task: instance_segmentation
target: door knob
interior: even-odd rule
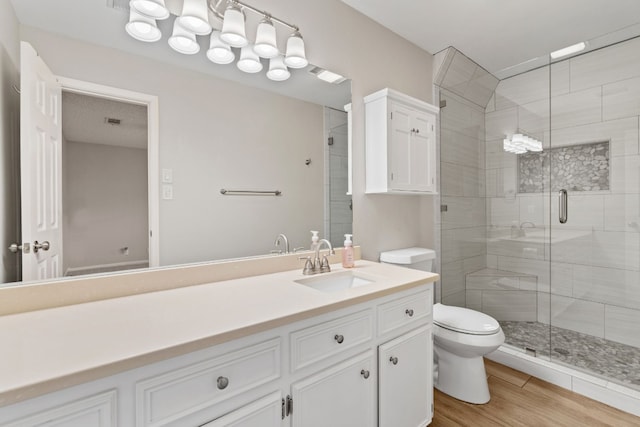
[[[37,242],[39,241],[34,241],[33,248],[34,253],[36,253],[41,249],[45,251],[48,251],[50,247],[50,243],[48,241],[44,241],[41,243]]]
[[[13,253],[17,253],[17,252],[22,250],[22,245],[18,245],[17,243],[13,243],[7,248]]]

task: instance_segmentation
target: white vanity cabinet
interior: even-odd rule
[[[282,321],[279,326],[257,332],[199,350],[0,408],[0,425],[15,427],[48,426],[117,427],[169,427],[227,427],[424,427],[432,420],[432,339],[431,330],[432,286],[425,284],[373,299],[365,299],[353,305],[337,305],[335,309],[302,320]]]
[[[364,98],[365,103],[366,193],[413,194],[436,194],[436,127],[438,108],[432,105],[390,89],[383,89]]]

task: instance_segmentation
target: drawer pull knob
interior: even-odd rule
[[[397,365],[398,363],[398,359],[399,358],[391,356],[389,360],[393,365]]]
[[[414,314],[414,310],[412,309],[408,309],[404,312],[410,317],[412,317]]]
[[[367,370],[363,370],[365,369],[361,370],[361,375],[365,378],[363,379],[368,379],[370,375],[370,372]]]
[[[335,341],[339,344],[343,343],[344,340],[344,336],[339,334],[336,334],[334,337]]]
[[[217,388],[220,390],[222,390],[226,388],[227,387],[229,383],[229,379],[227,377],[221,376],[217,378]]]

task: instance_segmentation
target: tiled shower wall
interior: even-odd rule
[[[486,169],[487,267],[534,276],[537,284],[533,290],[496,285],[502,292],[492,292],[490,302],[482,299],[483,290],[467,289],[467,300],[480,301],[480,308],[502,320],[534,320],[640,347],[640,335],[636,332],[640,319],[640,156],[639,147],[640,85],[640,39],[635,39],[535,70],[501,81],[486,110]],[[565,225],[558,222],[558,201],[555,193],[517,193],[517,156],[502,151],[503,137],[521,131],[543,140],[546,147],[568,146],[605,141],[610,143],[610,185],[607,191],[569,191],[569,220]],[[547,243],[551,229],[551,246]]]
[[[484,181],[484,109],[442,88],[439,99],[447,102],[441,116],[441,205],[446,206],[447,210],[441,213],[442,229],[441,247],[442,251],[441,267],[442,277],[442,303],[465,307],[466,286],[465,279],[467,274],[486,267],[486,217]]]

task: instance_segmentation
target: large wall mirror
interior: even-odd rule
[[[233,64],[224,66],[209,63],[203,55],[186,57],[170,50],[166,43],[172,22],[159,23],[164,38],[151,46],[132,39],[123,31],[129,12],[108,5],[128,2],[88,2],[81,0],[11,0],[21,25],[21,38],[30,43],[54,74],[70,81],[81,81],[158,97],[158,117],[157,176],[148,173],[148,112],[146,106],[62,87],[62,159],[63,276],[107,273],[149,266],[147,233],[152,231],[158,250],[156,267],[256,256],[276,256],[286,248],[283,241],[275,243],[280,233],[287,236],[290,250],[309,247],[311,230],[317,230],[335,245],[341,245],[344,233],[351,233],[351,205],[347,190],[347,151],[348,129],[345,107],[351,99],[349,80],[334,85],[320,80],[308,68],[293,71],[290,81],[273,83],[263,75],[250,75],[240,72]],[[21,279],[19,258],[30,255],[10,252],[3,248],[5,283]],[[5,214],[3,242],[22,241],[16,224],[21,213],[15,206]],[[17,187],[4,186],[3,198],[16,200]],[[155,186],[158,193],[155,200],[146,193]],[[150,226],[149,216],[157,216],[159,224]],[[312,50],[313,36],[306,36],[307,43]],[[208,40],[198,40],[206,52]],[[241,192],[222,194],[221,189]],[[259,193],[274,190],[280,194]]]

